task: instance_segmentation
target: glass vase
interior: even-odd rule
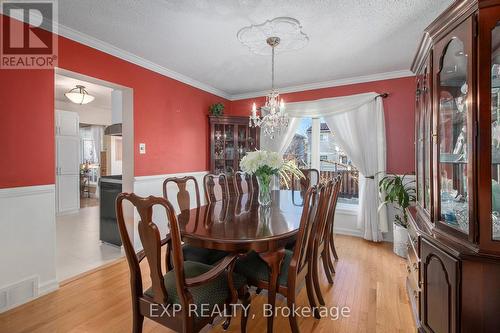
[[[258,184],[258,201],[261,206],[270,206],[271,204],[271,181],[273,177],[272,175],[264,174],[256,176]]]

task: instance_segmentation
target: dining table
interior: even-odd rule
[[[267,331],[272,333],[276,296],[281,265],[284,257],[286,244],[293,242],[298,232],[302,211],[302,192],[289,190],[274,190],[271,195],[272,199],[270,206],[262,206],[258,203],[256,191],[236,196],[232,196],[223,200],[209,203],[205,205],[181,212],[178,217],[182,238],[184,242],[192,246],[243,254],[254,250],[269,267],[269,280],[268,301],[272,315],[267,317]]]

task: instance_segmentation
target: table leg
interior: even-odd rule
[[[267,332],[270,333],[273,331],[274,307],[275,307],[276,295],[278,288],[278,280],[280,272],[280,268],[285,254],[285,249],[280,249],[276,251],[263,253],[259,253],[260,257],[266,262],[269,267],[269,282],[268,299],[268,303],[271,307],[271,311],[272,315],[268,319]]]

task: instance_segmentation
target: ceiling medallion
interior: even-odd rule
[[[265,105],[260,108],[260,115],[257,114],[257,108],[254,102],[248,122],[250,127],[261,127],[265,135],[273,139],[276,135],[280,135],[282,131],[288,127],[289,120],[285,112],[285,104],[278,91],[275,87],[275,72],[274,68],[275,60],[275,54],[277,50],[285,51],[292,50],[296,50],[305,46],[308,41],[308,37],[301,30],[300,22],[292,18],[283,17],[279,17],[261,24],[242,28],[237,35],[238,39],[254,53],[264,55],[272,54],[271,90],[266,97]]]
[[[293,18],[287,17],[278,17],[271,20],[268,20],[261,24],[247,26],[239,30],[237,34],[237,38],[241,43],[249,48],[253,53],[261,55],[271,55],[271,50],[266,42],[267,39],[271,37],[279,37],[280,41],[278,46],[276,46],[276,53],[278,53],[301,49],[308,43],[309,39],[307,35],[303,32],[299,21]]]

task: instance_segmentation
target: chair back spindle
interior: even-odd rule
[[[190,183],[193,183],[194,187],[195,196],[196,202],[196,207],[200,207],[200,196],[198,183],[195,177],[191,176],[184,177],[171,177],[166,179],[163,183],[163,197],[167,200],[169,200],[168,191],[168,185],[172,183],[177,186],[178,192],[176,197],[179,208],[181,212],[187,210],[191,209],[191,196],[187,188]]]
[[[208,203],[229,199],[229,191],[228,178],[226,174],[222,173],[218,174],[208,174],[204,176],[204,180],[205,196]]]
[[[234,174],[234,185],[235,193],[238,195],[249,193],[253,191],[253,182],[252,177],[244,172],[240,171],[239,171]]]

